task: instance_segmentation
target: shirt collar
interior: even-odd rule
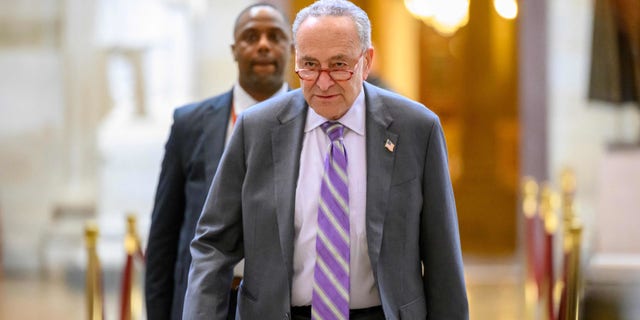
[[[239,114],[247,109],[252,106],[260,102],[256,100],[240,86],[238,82],[235,82],[233,89],[233,105],[235,113]],[[287,83],[283,83],[282,87],[271,97],[287,92],[288,88]]]
[[[353,104],[345,114],[339,119],[337,121],[342,124],[350,130],[362,136],[364,135],[365,121],[365,99],[364,90],[361,90],[360,94],[358,95]],[[320,125],[328,120],[318,114],[310,107],[308,111],[305,128],[305,132],[309,132],[320,126]]]

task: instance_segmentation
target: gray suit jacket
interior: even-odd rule
[[[234,265],[245,257],[245,271],[238,298],[237,316],[241,319],[290,319],[291,281],[293,272],[294,228],[294,200],[305,121],[308,108],[300,89],[256,106],[241,115],[215,177],[191,246],[193,256],[183,314],[184,319],[224,319],[227,313],[228,293]],[[388,319],[468,319],[468,311],[454,197],[448,172],[446,147],[439,119],[423,105],[365,83],[367,171],[366,227],[369,255],[385,314]],[[384,147],[387,138],[396,145],[392,153]]]

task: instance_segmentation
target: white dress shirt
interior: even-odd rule
[[[317,216],[321,182],[324,171],[324,160],[330,146],[330,140],[319,125],[327,121],[310,107],[307,114],[295,200],[295,204],[294,272],[292,284],[292,306],[306,306],[311,305],[316,254],[315,244],[317,229]],[[338,121],[346,127],[344,133],[344,143],[348,161],[347,169],[349,189],[350,253],[350,309],[356,309],[381,305],[377,287],[375,283],[368,253],[365,216],[366,212],[366,178],[365,109],[364,91],[362,90],[349,110]]]
[[[236,82],[233,87],[232,107],[233,109],[231,115],[229,119],[229,123],[227,127],[226,140],[227,143],[233,131],[233,113],[237,116],[244,111],[250,107],[260,102],[256,100],[240,86],[238,82]],[[272,97],[288,92],[288,87],[287,83],[283,83],[283,85]]]

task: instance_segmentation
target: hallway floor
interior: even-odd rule
[[[85,298],[82,289],[75,285],[70,285],[63,280],[17,277],[10,277],[5,275],[0,281],[0,320],[9,319],[34,320],[46,319],[55,320],[85,319]],[[475,266],[468,266],[467,270],[468,290],[471,315],[471,319],[486,319],[503,320],[521,319],[523,307],[521,301],[522,291],[518,281],[517,269],[509,266],[493,266],[489,267]],[[107,291],[106,304],[107,320],[117,319],[117,302],[116,289]]]
[[[5,275],[0,281],[0,320],[9,319],[34,320],[46,319],[55,320],[85,320],[85,298],[82,288],[77,279],[71,284],[67,281],[50,279],[11,277]],[[470,309],[470,320],[514,320],[525,319],[523,289],[521,283],[521,269],[511,264],[491,264],[467,263],[465,268]],[[595,302],[590,299],[585,299],[590,305],[587,309],[592,316],[587,315],[582,319],[640,319],[632,316],[622,316],[608,308],[612,307],[611,303],[607,305]],[[118,315],[117,302],[119,298],[116,293],[117,281],[104,281],[109,289],[105,298],[107,320],[117,319]],[[636,296],[640,295],[636,290]],[[635,300],[626,298],[630,301]]]

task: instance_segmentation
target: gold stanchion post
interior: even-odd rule
[[[540,230],[540,219],[537,214],[538,210],[538,185],[534,178],[528,176],[523,179],[522,188],[522,211],[524,215],[524,219],[525,263],[525,280],[524,284],[525,308],[526,318],[529,320],[537,320],[537,308],[539,301],[540,290],[538,280],[537,264],[538,248],[538,234]]]
[[[567,297],[566,320],[578,320],[579,318],[581,287],[581,254],[582,232],[582,224],[576,219],[574,219],[569,229],[569,234],[571,250],[569,256],[569,265],[567,277]]]
[[[85,228],[85,240],[87,251],[87,258],[86,281],[85,289],[86,293],[87,319],[92,320],[101,320],[104,318],[103,299],[101,268],[96,246],[99,233],[98,228],[94,223],[88,223]]]
[[[138,284],[136,262],[144,262],[144,258],[142,253],[141,244],[137,231],[136,215],[130,212],[127,216],[127,231],[124,243],[126,254],[126,260],[123,272],[123,277],[121,295],[121,320],[135,320],[140,318],[143,312],[142,289]]]
[[[545,235],[543,260],[544,258],[544,268],[542,284],[542,289],[543,295],[542,300],[546,308],[546,319],[555,320],[556,316],[556,303],[554,291],[555,291],[555,282],[554,261],[555,235],[558,228],[558,219],[556,215],[556,211],[559,205],[559,198],[557,193],[553,191],[549,184],[545,183],[542,189],[540,203],[540,213],[544,222]]]

